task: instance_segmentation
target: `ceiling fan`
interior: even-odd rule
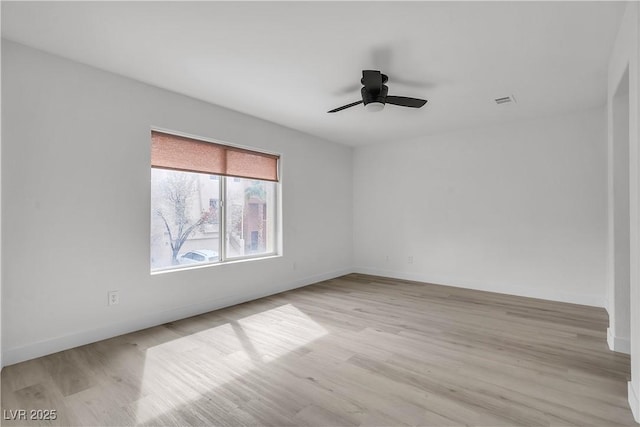
[[[388,76],[376,70],[363,70],[361,82],[363,86],[361,90],[362,100],[336,108],[327,112],[334,113],[363,103],[367,111],[380,111],[384,108],[385,104],[389,104],[414,108],[419,108],[426,104],[427,100],[415,98],[396,96],[388,96],[388,86],[384,84],[388,81]]]

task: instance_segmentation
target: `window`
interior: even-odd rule
[[[151,270],[154,271],[271,255],[277,252],[277,228],[278,156],[153,131],[151,149],[151,233],[150,244]]]

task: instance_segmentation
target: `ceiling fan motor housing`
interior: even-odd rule
[[[387,96],[388,92],[388,87],[383,84],[380,91],[372,92],[367,91],[366,87],[363,87],[361,90],[362,99],[365,106],[370,103],[375,102],[385,104],[385,100]]]

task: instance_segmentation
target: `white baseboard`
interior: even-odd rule
[[[607,342],[610,350],[621,353],[630,354],[631,349],[630,348],[630,338],[620,337],[615,336],[611,328],[607,328]]]
[[[606,298],[602,295],[594,295],[573,293],[559,292],[544,289],[525,287],[512,286],[506,287],[491,284],[466,281],[457,281],[446,278],[431,277],[426,275],[413,273],[383,270],[365,267],[355,267],[353,272],[400,279],[423,282],[447,286],[463,288],[519,296],[562,302],[599,307],[605,307],[604,302]]]
[[[640,423],[640,397],[635,391],[632,385],[632,381],[628,381],[628,398],[629,404],[636,422]]]
[[[610,327],[608,327],[607,330],[607,342],[608,346],[611,351],[615,351],[615,339]]]
[[[352,269],[343,269],[295,280],[285,285],[267,287],[258,292],[248,295],[239,295],[226,298],[207,301],[166,311],[147,314],[136,319],[119,322],[88,330],[37,342],[25,346],[8,349],[3,352],[2,361],[6,366],[57,352],[151,327],[201,314],[286,291],[338,277],[351,273]]]

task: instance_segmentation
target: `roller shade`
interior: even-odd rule
[[[157,168],[218,175],[273,181],[278,181],[278,164],[279,156],[252,151],[180,136],[173,135],[152,130],[151,159],[151,166]]]

